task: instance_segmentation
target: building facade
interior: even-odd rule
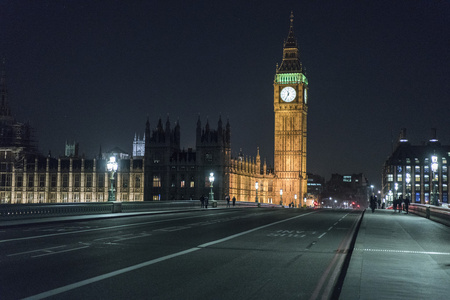
[[[448,205],[448,183],[449,173],[448,164],[450,157],[450,146],[441,144],[437,138],[435,129],[432,130],[431,137],[428,142],[421,145],[412,145],[406,137],[406,129],[402,129],[399,136],[397,143],[393,152],[386,161],[383,167],[382,184],[382,197],[388,206],[392,205],[393,200],[397,198],[401,195],[410,199],[411,203],[426,204],[437,204]]]

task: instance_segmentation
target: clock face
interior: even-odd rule
[[[307,101],[307,89],[304,89],[304,102],[306,105]]]
[[[296,95],[296,92],[294,88],[290,87],[286,87],[282,89],[280,95],[282,100],[286,102],[291,102],[295,99]]]

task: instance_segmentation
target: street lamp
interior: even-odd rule
[[[436,155],[432,155],[431,159],[432,179],[432,183],[433,187],[432,188],[433,194],[432,205],[438,205],[437,193],[438,169],[438,158]]]
[[[107,169],[110,173],[110,189],[109,194],[108,201],[115,201],[114,184],[114,174],[117,170],[118,168],[118,164],[116,161],[116,157],[112,155],[107,163]]]
[[[258,203],[258,189],[259,185],[258,187],[258,181],[256,181],[255,184],[256,195],[255,202]]]
[[[284,190],[280,189],[280,205],[283,205],[282,197],[283,191]]]
[[[372,195],[373,197],[374,191],[373,193],[374,189],[374,185],[369,186],[371,187]]]
[[[213,185],[215,177],[214,179],[214,174],[215,173],[211,172],[209,178],[211,191],[210,189],[210,197],[209,197],[212,202],[214,199]]]
[[[297,194],[294,195],[295,203],[296,207],[298,207],[297,200]]]

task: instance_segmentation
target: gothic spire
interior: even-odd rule
[[[283,59],[281,65],[277,69],[277,73],[303,73],[302,65],[300,61],[300,57],[299,53],[297,40],[294,34],[294,17],[293,12],[291,12],[290,19],[290,26],[288,36],[284,43],[283,54]]]
[[[293,24],[294,20],[294,16],[292,11],[291,10],[290,21],[290,26],[287,40],[285,41],[284,46],[286,48],[298,48],[297,40],[296,39],[294,33],[294,26]]]

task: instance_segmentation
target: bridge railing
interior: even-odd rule
[[[420,216],[424,217],[437,222],[450,226],[450,208],[440,207],[432,205],[420,204],[411,204],[409,208],[409,211]]]
[[[125,213],[161,210],[196,209],[202,208],[199,200],[174,200],[172,201],[159,201],[137,202],[103,202],[81,203],[36,204],[0,204],[0,220],[6,220],[30,218],[40,218],[60,216],[118,213],[122,212]],[[226,207],[227,204],[225,200],[209,201],[209,207]],[[236,207],[258,207],[258,203],[252,202],[236,202]],[[266,204],[260,204],[261,207],[281,207],[280,205]]]

